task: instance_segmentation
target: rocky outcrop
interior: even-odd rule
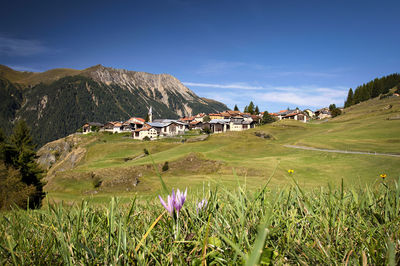
[[[84,146],[89,142],[84,140],[83,140],[81,136],[74,134],[64,138],[48,143],[39,149],[37,153],[38,157],[37,161],[41,167],[47,171],[47,179],[52,178],[57,172],[61,172],[73,169],[84,157],[86,153],[86,149]],[[95,139],[92,139],[88,141],[95,141]]]

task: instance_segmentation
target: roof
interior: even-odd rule
[[[103,127],[104,125],[101,123],[95,122],[89,122],[84,125],[93,126]]]
[[[128,123],[135,123],[134,120],[136,120],[140,121],[142,124],[146,121],[142,118],[137,117],[133,117],[129,119],[125,122]]]
[[[225,111],[232,115],[239,115],[242,113],[239,111],[235,111],[227,110],[229,111]]]
[[[190,121],[194,120],[195,117],[191,116],[192,117],[185,117],[178,119],[181,121]]]
[[[195,125],[199,123],[203,123],[200,121],[194,121],[190,122],[191,125]]]
[[[150,125],[146,124],[141,128],[137,129],[133,132],[135,132],[146,131],[151,129],[152,127]]]
[[[219,114],[222,116],[229,116],[230,118],[231,114],[228,112],[223,112]]]
[[[210,113],[209,116],[223,116],[221,114],[217,113]]]
[[[285,117],[289,117],[298,115],[298,113],[292,113],[285,115]]]
[[[151,126],[151,127],[155,127],[162,128],[170,125],[171,123],[154,122],[153,122],[148,122],[147,124]]]
[[[222,124],[229,123],[230,121],[230,119],[213,119],[208,123],[213,124]]]

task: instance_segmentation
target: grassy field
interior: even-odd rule
[[[157,173],[165,162],[169,161],[169,170],[161,173],[169,187],[189,188],[195,192],[205,184],[213,186],[235,187],[237,183],[233,177],[235,172],[240,181],[250,189],[257,189],[272,175],[271,187],[285,187],[288,181],[286,175],[288,169],[293,169],[297,180],[305,189],[329,185],[338,186],[343,178],[345,185],[372,184],[377,181],[381,173],[387,173],[389,183],[400,176],[400,158],[354,154],[343,154],[285,148],[283,144],[293,144],[321,148],[376,152],[398,154],[400,150],[400,120],[389,119],[400,115],[400,102],[397,97],[382,100],[374,99],[346,109],[343,115],[326,122],[316,121],[306,124],[295,121],[283,121],[242,132],[234,132],[212,135],[206,141],[190,142],[182,142],[181,138],[163,140],[148,142],[136,141],[119,134],[98,134],[81,137],[93,140],[85,146],[86,152],[85,157],[75,169],[58,173],[48,181],[46,188],[50,199],[68,201],[89,198],[107,199],[111,195],[128,198],[135,194],[153,197],[161,190]],[[102,180],[101,186],[95,189],[93,185],[93,175]],[[269,134],[269,139],[258,137],[256,133]],[[150,156],[144,156],[144,149],[149,150]],[[187,140],[193,136],[184,136]],[[135,180],[139,181],[133,186]]]
[[[398,265],[400,261],[400,189],[398,181],[391,185],[382,180],[373,186],[322,188],[304,191],[288,173],[287,177],[290,187],[280,190],[272,189],[264,182],[261,189],[249,190],[243,185],[237,185],[235,189],[212,189],[205,187],[197,193],[189,192],[179,214],[166,212],[158,199],[149,200],[132,198],[128,201],[109,197],[106,205],[91,201],[82,201],[71,206],[48,204],[40,210],[16,210],[0,214],[0,264],[29,265],[98,265],[122,265],[126,264],[143,265],[287,265],[291,264],[314,265]],[[207,204],[200,209],[196,203],[207,199]]]

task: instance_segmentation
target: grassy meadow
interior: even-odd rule
[[[84,145],[86,152],[84,159],[73,169],[57,173],[49,179],[46,187],[50,200],[78,201],[82,198],[108,199],[112,195],[124,198],[136,195],[154,197],[161,189],[157,172],[161,172],[162,165],[168,161],[170,170],[161,173],[168,187],[188,188],[193,191],[197,191],[205,184],[235,188],[236,184],[234,174],[250,189],[257,189],[272,175],[270,186],[281,188],[286,186],[288,182],[286,175],[288,169],[294,169],[297,181],[306,189],[329,185],[338,186],[344,180],[345,185],[375,184],[381,173],[386,173],[391,181],[399,177],[400,158],[396,157],[332,153],[317,151],[302,150],[284,147],[285,143],[320,148],[400,154],[400,120],[388,120],[400,115],[400,105],[397,97],[382,100],[374,99],[346,109],[345,114],[327,122],[315,121],[306,124],[295,121],[282,121],[242,132],[233,132],[211,135],[206,141],[182,142],[182,139],[189,139],[197,137],[190,135],[181,138],[169,139],[147,142],[133,140],[122,134],[98,134],[81,136],[90,142]],[[93,175],[102,180],[101,186],[95,189],[93,185]],[[257,137],[256,132],[269,136],[269,138]],[[150,156],[144,156],[144,149],[149,150]],[[137,186],[131,184],[134,179],[138,180]],[[386,110],[387,105],[393,106]]]

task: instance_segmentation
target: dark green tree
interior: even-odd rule
[[[329,107],[329,111],[331,111],[332,112],[335,108],[336,110],[336,105],[334,104],[330,104]]]
[[[254,111],[254,114],[258,115],[260,113],[259,108],[257,105]]]
[[[345,108],[350,107],[352,104],[353,106],[353,92],[352,88],[350,88],[348,94],[347,98],[344,105]]]
[[[341,110],[338,108],[336,108],[332,110],[331,113],[332,118],[336,117],[337,116],[341,115]]]
[[[29,128],[24,120],[20,120],[16,125],[12,134],[9,139],[9,142],[6,148],[6,162],[11,163],[14,168],[18,169],[21,175],[21,179],[27,186],[33,185],[37,191],[29,198],[29,208],[38,208],[41,206],[41,202],[45,195],[43,191],[43,184],[41,180],[43,172],[36,161],[37,155],[36,157],[35,146],[32,140]]]
[[[247,104],[244,108],[243,114],[244,113],[248,113],[248,108]]]
[[[254,111],[255,107],[253,102],[251,101],[248,107],[248,113],[253,114],[254,114]]]
[[[264,111],[263,118],[262,116],[261,124],[266,124],[271,123],[276,121],[274,116],[271,115],[267,112],[269,111]]]
[[[239,111],[239,109],[237,105],[235,103],[234,110],[235,111]]]

